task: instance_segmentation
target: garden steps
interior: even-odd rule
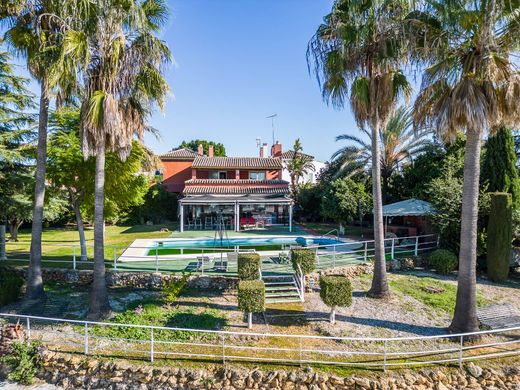
[[[262,279],[265,284],[265,295],[267,304],[274,303],[281,303],[296,302],[300,301],[297,285],[293,275],[283,274],[285,275],[275,275],[263,276]]]

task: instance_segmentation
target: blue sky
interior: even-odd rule
[[[163,113],[157,112],[150,123],[162,132],[162,140],[145,139],[155,152],[164,152],[179,144],[184,139],[211,139],[225,144],[228,155],[256,155],[256,137],[271,144],[271,122],[264,117],[275,113],[279,115],[275,120],[276,138],[286,147],[291,146],[297,136],[301,138],[304,150],[325,161],[340,146],[333,140],[337,134],[358,132],[349,109],[337,111],[323,103],[317,81],[308,74],[305,54],[308,41],[330,8],[333,0],[170,0],[171,17],[163,35],[174,55],[177,64],[167,69],[167,77],[174,96],[168,102]]]
[[[340,145],[335,142],[335,136],[342,133],[359,133],[349,108],[339,111],[327,106],[323,101],[316,79],[308,73],[306,59],[307,44],[326,14],[331,10],[332,0],[169,0],[170,19],[162,34],[177,62],[166,69],[166,76],[172,91],[163,112],[157,111],[151,119],[151,125],[160,130],[162,137],[159,141],[149,135],[144,141],[157,153],[163,153],[179,145],[182,140],[208,139],[223,143],[229,156],[257,155],[256,138],[261,138],[263,142],[272,143],[271,121],[265,117],[276,113],[275,126],[276,137],[287,150],[297,137],[301,139],[304,151],[325,162]],[[39,87],[32,81],[31,88],[38,97]],[[20,66],[20,73],[28,76],[27,72]]]

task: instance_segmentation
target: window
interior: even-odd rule
[[[209,174],[209,179],[226,179],[226,172],[224,171],[210,171]]]
[[[257,172],[251,171],[249,174],[249,178],[252,180],[265,180],[265,172]]]

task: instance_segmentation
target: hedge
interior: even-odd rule
[[[244,280],[239,282],[238,289],[238,307],[242,312],[247,313],[254,313],[263,312],[265,308],[265,286],[263,281],[259,280]]]
[[[259,253],[239,253],[237,261],[238,263],[238,275],[241,280],[256,280],[260,279],[260,275],[261,259]]]
[[[490,279],[496,282],[503,281],[507,279],[509,272],[512,235],[512,198],[510,193],[491,193],[491,207],[489,217],[487,235],[487,272]]]
[[[345,275],[322,275],[319,280],[320,290],[320,297],[325,304],[330,307],[346,307],[352,305],[352,288],[350,280]]]
[[[312,273],[316,268],[316,252],[314,249],[306,248],[298,248],[296,249],[291,249],[291,259],[294,271],[298,270],[296,269],[299,264],[303,274],[306,275]]]
[[[458,262],[457,256],[452,252],[448,250],[442,249],[437,249],[430,253],[429,259],[429,263],[430,267],[434,269],[439,273],[444,274],[448,274],[456,269]]]
[[[23,278],[15,274],[10,272],[0,271],[0,306],[2,306],[15,301],[18,299],[21,293],[21,289],[24,283]]]

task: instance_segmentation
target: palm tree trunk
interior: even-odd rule
[[[94,274],[88,318],[93,320],[97,320],[108,317],[110,313],[110,308],[105,277],[104,240],[104,192],[105,170],[105,146],[103,141],[97,150],[96,157],[95,191],[94,198]]]
[[[41,79],[41,91],[39,113],[38,136],[37,154],[33,211],[31,237],[30,260],[27,278],[26,298],[30,300],[42,300],[45,296],[41,269],[42,251],[41,243],[42,239],[42,229],[45,189],[46,160],[47,148],[47,133],[49,100],[47,84],[45,79]]]
[[[75,214],[79,236],[80,243],[81,257],[81,261],[87,261],[87,249],[85,236],[84,229],[84,224],[82,218],[79,201],[77,200],[73,202],[73,206]]]
[[[377,107],[373,107],[373,118],[371,131],[372,173],[373,198],[374,220],[374,250],[375,254],[374,271],[371,288],[368,292],[368,296],[375,298],[385,298],[390,294],[389,291],[386,272],[386,263],[384,245],[384,230],[382,208],[381,175],[379,129],[381,125],[377,111]],[[372,82],[370,94],[371,94],[370,100],[373,106],[375,106],[377,90]]]
[[[455,309],[452,322],[449,328],[451,332],[457,333],[478,331],[478,322],[476,312],[476,259],[477,237],[478,204],[479,192],[480,160],[482,133],[478,131],[468,131],[465,149],[464,166],[464,178],[462,202],[461,226],[458,283]]]

